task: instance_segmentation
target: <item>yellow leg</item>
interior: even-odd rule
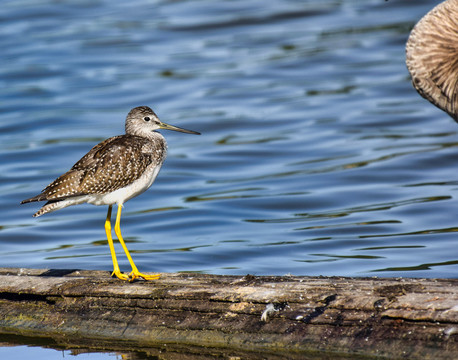
[[[148,275],[140,273],[137,268],[126,246],[121,234],[120,223],[122,209],[122,205],[118,205],[118,209],[117,214],[115,226],[115,232],[118,238],[118,239],[122,246],[132,268],[132,270],[129,275],[130,281],[132,281],[139,277],[140,277],[146,280],[155,280],[159,278],[161,274],[152,274]]]
[[[112,258],[113,265],[114,269],[112,276],[116,276],[120,279],[125,280],[129,280],[129,277],[126,275],[121,273],[118,263],[111,234],[111,221],[112,205],[109,205],[107,216],[105,223],[105,229]]]

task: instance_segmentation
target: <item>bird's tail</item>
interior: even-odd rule
[[[35,196],[21,201],[21,204],[25,204],[26,203],[42,201],[47,200],[46,196],[44,194],[40,194]]]

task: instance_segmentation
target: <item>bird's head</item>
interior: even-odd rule
[[[166,130],[170,130],[191,134],[201,135],[199,134],[201,133],[190,130],[185,129],[162,122],[154,112],[152,109],[147,106],[140,106],[134,108],[128,113],[125,126],[126,134],[135,135],[145,137],[151,136],[151,132],[162,129]]]

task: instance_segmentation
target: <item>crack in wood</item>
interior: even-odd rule
[[[18,302],[44,302],[50,305],[54,305],[56,302],[56,300],[50,299],[48,296],[44,295],[34,294],[24,293],[4,292],[0,292],[0,300],[4,300]]]

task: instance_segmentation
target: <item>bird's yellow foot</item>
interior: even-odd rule
[[[116,276],[118,278],[122,280],[128,281],[129,280],[131,281],[129,276],[125,274],[121,273],[122,272],[118,269],[119,270],[114,270],[111,275],[112,277]]]
[[[160,278],[160,274],[145,274],[141,273],[137,270],[138,271],[133,270],[129,275],[129,281],[131,282],[135,280],[137,278],[142,278],[145,280],[156,280]]]

